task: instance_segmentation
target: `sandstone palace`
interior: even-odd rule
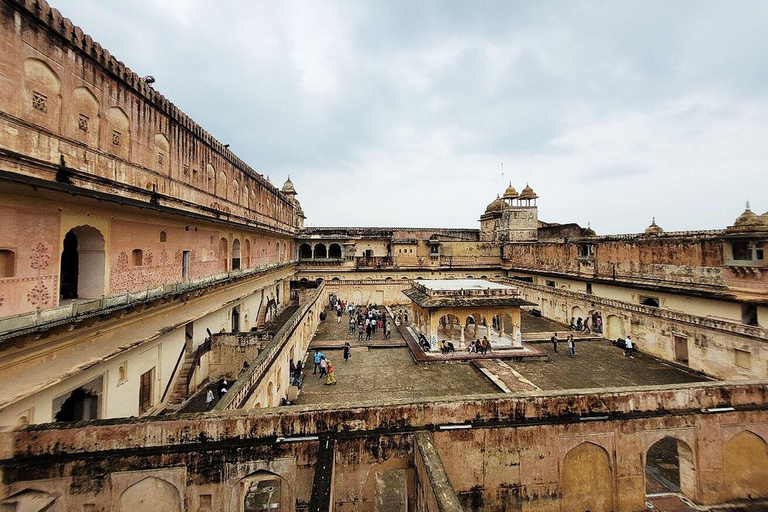
[[[479,215],[479,229],[305,227],[300,178],[277,186],[235,154],[44,0],[0,0],[0,511],[422,511],[631,512],[647,510],[717,510],[726,505],[754,511],[768,506],[768,212],[734,211],[732,224],[705,231],[666,232],[653,220],[643,234],[603,236],[575,223],[540,221],[536,183],[508,183]],[[335,386],[312,372],[321,352],[334,368]]]

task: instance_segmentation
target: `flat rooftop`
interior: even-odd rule
[[[449,280],[418,280],[417,283],[432,291],[448,291],[471,290],[483,291],[484,290],[515,290],[515,287],[479,279],[451,279]]]

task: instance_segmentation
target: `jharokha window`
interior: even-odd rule
[[[44,113],[47,113],[47,97],[43,94],[33,90],[32,105],[33,109],[37,110]]]
[[[78,129],[86,133],[88,133],[89,129],[89,117],[81,113],[80,115],[79,113],[78,124]]]

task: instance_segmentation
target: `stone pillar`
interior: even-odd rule
[[[513,328],[514,337],[513,338],[513,347],[518,348],[522,348],[520,325],[514,325]]]
[[[504,334],[504,315],[505,314],[501,313],[497,316],[499,316],[498,329],[499,327],[499,337],[501,338]]]
[[[460,325],[460,347],[463,351],[466,348],[465,343],[465,326],[461,324]]]

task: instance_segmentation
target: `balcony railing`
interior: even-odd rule
[[[292,261],[243,269],[202,277],[196,279],[169,284],[139,291],[130,291],[119,295],[107,296],[97,299],[74,300],[69,304],[48,309],[38,309],[34,312],[0,319],[0,340],[58,325],[75,322],[90,317],[107,314],[111,312],[196,290],[233,280],[245,278],[286,267],[295,265],[296,261]]]

